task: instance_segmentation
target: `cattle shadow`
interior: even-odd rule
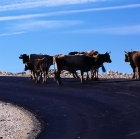
[[[96,82],[101,83],[115,83],[128,82],[135,82],[140,81],[139,79],[102,79],[98,81],[94,81]]]
[[[94,80],[84,80],[85,83],[84,84],[98,83],[114,83],[127,82],[136,82],[140,81],[139,79],[124,79],[119,78],[115,79],[99,79],[98,81]],[[70,78],[61,78],[62,82],[66,83],[64,82],[70,82],[75,83],[73,82],[77,83],[80,82],[78,83],[82,83],[80,81],[80,79]]]
[[[80,79],[78,78],[67,78],[63,77],[65,78],[61,78],[61,80],[63,84],[63,85],[60,86],[70,85],[74,85],[79,86],[79,87],[84,85],[84,86],[88,85],[95,86],[93,85],[106,84],[121,83],[131,83],[132,81],[132,84],[136,82],[140,82],[140,80],[138,79],[118,79],[120,78],[116,79],[99,79],[98,81],[92,80],[84,80],[84,83],[82,84]],[[29,82],[30,86],[31,84],[35,86],[45,86],[43,87],[51,86],[49,87],[54,86],[58,86],[56,82],[55,82],[53,77],[49,77],[51,78],[47,79],[47,83],[46,84],[42,84],[42,82],[38,83],[34,83],[36,82],[33,80],[29,80],[28,76],[27,78],[26,76],[27,85]]]

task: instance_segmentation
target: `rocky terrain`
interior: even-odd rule
[[[127,79],[132,78],[132,73],[126,74],[128,73],[120,73],[122,72],[108,70],[105,74],[99,74],[99,78],[115,79]],[[0,71],[0,76],[24,76],[22,77],[26,76],[25,77],[29,76],[29,72],[20,72],[16,73],[8,72]],[[63,71],[61,75],[61,77],[66,78],[73,78],[72,74],[71,74],[67,71]],[[54,70],[50,70],[49,73],[49,77],[53,77]],[[79,72],[78,75],[80,76]],[[86,74],[85,75],[86,77]]]

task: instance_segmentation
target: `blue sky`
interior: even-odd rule
[[[0,71],[4,71],[16,73],[17,72],[23,72],[24,66],[19,58],[19,55],[24,53],[28,54],[35,53],[39,54],[40,53],[51,55],[60,54],[67,54],[71,51],[83,51],[96,50],[100,53],[111,52],[112,63],[106,63],[104,64],[107,70],[118,71],[124,73],[133,73],[129,63],[124,62],[124,50],[128,51],[135,50],[140,50],[140,15],[139,17],[140,9],[140,2],[137,0],[12,0],[10,1],[0,0],[0,24],[1,28],[0,33],[0,48],[1,46],[0,55]],[[102,73],[101,69],[99,73]]]

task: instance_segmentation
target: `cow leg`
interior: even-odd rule
[[[45,72],[43,70],[42,75],[42,82],[44,85],[45,81]]]
[[[46,74],[47,73],[43,72],[43,82],[41,83],[46,83]]]
[[[38,76],[36,72],[35,73],[35,77],[36,75],[35,82],[36,83],[38,83],[38,79],[37,81]]]
[[[136,70],[135,72],[136,68],[133,68],[133,74],[132,79],[136,78],[135,77],[135,74]]]
[[[73,78],[76,78],[75,72],[72,72]]]
[[[62,72],[58,72],[58,79],[57,84],[59,85],[63,85],[61,81],[60,74]]]
[[[99,80],[98,75],[98,69],[95,69],[95,80],[98,81]]]
[[[37,71],[35,72],[36,78],[35,83],[40,83],[40,78],[42,75],[41,71]]]
[[[140,78],[140,65],[137,69],[137,73],[139,80]]]
[[[42,78],[42,72],[40,70],[38,77],[38,83],[40,83],[40,78]]]
[[[95,67],[94,72],[94,79],[96,82],[97,78],[97,72]]]
[[[33,76],[31,74],[29,80],[33,80]]]
[[[91,68],[90,73],[91,71],[90,80],[93,80],[95,70],[94,72],[94,69],[92,69]]]
[[[80,78],[77,74],[77,72],[75,70],[73,73],[74,78]]]
[[[80,78],[77,74],[76,70],[75,73],[75,74],[77,78]]]
[[[140,75],[139,77],[140,71],[140,67],[136,67],[135,74],[136,77],[134,78],[139,78],[140,80]]]
[[[96,69],[97,75],[97,80],[99,80],[98,75],[99,69]]]
[[[88,72],[87,70],[86,79],[87,81],[89,78]]]
[[[61,81],[60,76],[61,71],[55,71],[54,74],[54,81],[56,81],[58,85],[63,85]]]
[[[48,74],[47,73],[46,78],[50,79],[48,78],[50,78]]]
[[[77,73],[75,70],[76,77],[79,78],[80,78]]]
[[[30,76],[29,80],[32,80],[31,70],[30,72],[29,70]]]
[[[36,76],[35,78],[35,73],[36,72],[32,71],[33,80],[35,80]]]
[[[30,71],[30,76],[29,80],[34,80],[35,79],[33,75],[33,71],[31,69]]]
[[[81,69],[81,83],[84,84],[85,82],[84,83],[83,73],[84,73]]]
[[[46,70],[44,73],[43,71],[43,82],[41,83],[47,83],[47,76],[46,72],[47,74]]]

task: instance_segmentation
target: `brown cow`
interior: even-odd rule
[[[25,64],[25,70],[24,68],[25,72],[27,70],[32,70],[35,75],[35,82],[38,83],[40,82],[40,78],[41,78],[43,74],[43,82],[41,83],[47,83],[47,79],[46,76],[47,76],[50,65],[47,59],[46,58],[45,56],[44,58],[40,59],[39,58],[37,59],[32,60],[34,61],[28,62]]]
[[[125,53],[125,62],[130,62],[130,66],[132,67],[133,71],[133,77],[131,78],[137,78],[139,75],[139,80],[140,78],[140,51],[136,51],[128,52],[124,51]]]

